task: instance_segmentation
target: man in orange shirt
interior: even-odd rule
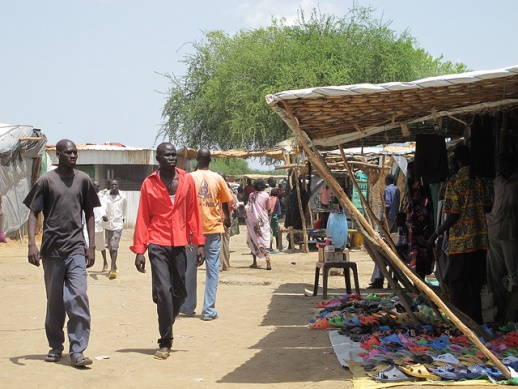
[[[176,167],[177,155],[175,147],[170,143],[162,143],[157,148],[156,158],[159,163],[159,169],[145,179],[141,188],[141,194],[134,235],[134,242],[130,249],[136,254],[135,265],[139,272],[146,273],[144,252],[148,250],[152,273],[152,288],[153,300],[157,305],[160,337],[158,341],[160,349],[155,353],[155,359],[168,359],[173,341],[173,325],[187,294],[185,279],[187,264],[186,247],[191,240],[198,246],[196,266],[202,265],[205,257],[204,252],[205,237],[203,235],[202,225],[196,198],[195,184],[190,174]]]
[[[206,240],[205,248],[206,282],[202,315],[202,320],[209,321],[219,318],[215,309],[217,288],[219,278],[221,235],[224,231],[220,205],[233,200],[232,194],[225,181],[219,174],[210,170],[209,166],[211,159],[210,150],[203,148],[197,152],[198,170],[191,174],[196,186],[197,199],[202,221],[203,230]],[[196,269],[191,267],[187,271],[186,277],[187,283],[187,290],[189,297],[182,307],[181,312],[189,316],[194,315],[196,290]],[[229,215],[225,216],[229,219]]]

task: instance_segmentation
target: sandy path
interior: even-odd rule
[[[89,293],[92,315],[92,332],[87,355],[92,358],[109,355],[109,359],[95,360],[91,368],[80,370],[70,367],[67,353],[57,365],[42,361],[48,349],[44,332],[45,298],[42,269],[28,264],[26,243],[12,242],[0,245],[0,263],[2,270],[0,278],[0,386],[7,388],[41,387],[50,388],[83,385],[96,388],[127,387],[184,387],[203,388],[216,386],[227,387],[251,387],[255,386],[292,388],[309,387],[331,387],[352,388],[350,372],[340,367],[333,352],[326,331],[308,330],[307,325],[316,310],[312,307],[322,298],[303,295],[306,288],[312,290],[317,253],[272,255],[272,272],[261,269],[248,269],[251,259],[243,233],[231,238],[231,270],[221,273],[217,300],[218,320],[206,323],[198,317],[179,317],[175,325],[174,351],[168,361],[153,360],[158,334],[156,310],[151,298],[150,270],[145,274],[138,273],[133,266],[134,256],[129,250],[131,231],[125,230],[118,261],[120,274],[116,280],[108,280],[107,275],[99,272],[103,262],[98,253],[96,265],[89,272]],[[351,259],[358,263],[362,288],[367,285],[373,263],[363,250],[351,253]],[[330,280],[331,292],[345,293],[343,277],[333,276]],[[198,313],[202,304],[205,272],[202,266],[198,276]]]

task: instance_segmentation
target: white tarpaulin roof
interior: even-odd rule
[[[44,153],[46,142],[46,137],[38,130],[34,130],[32,126],[24,125],[16,125],[0,124],[0,190],[2,194],[2,207],[4,214],[4,229],[6,233],[12,232],[17,230],[27,221],[29,210],[22,202],[29,191],[31,187],[31,183],[33,159]]]

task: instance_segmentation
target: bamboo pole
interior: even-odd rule
[[[385,230],[378,218],[374,214],[369,204],[368,204],[355,179],[351,174],[351,180],[359,194],[360,199],[364,208],[368,214],[371,220],[371,226],[373,221],[377,225],[380,230]],[[400,272],[399,278],[404,286],[415,291],[417,291],[414,285],[412,285]],[[343,159],[348,171],[350,171],[348,162],[346,159],[343,149],[341,145],[339,145],[339,149]],[[395,253],[397,251],[387,231],[384,231],[385,234],[388,238],[388,242]],[[389,262],[392,268],[397,268]],[[375,264],[379,267],[377,263]]]
[[[306,142],[307,136],[300,128],[296,119],[288,105],[283,106],[291,120],[293,130],[299,138],[299,142],[308,154],[308,158],[313,159],[313,164],[318,167],[320,171],[324,171],[328,172],[327,178],[331,177],[328,184],[338,196],[339,200],[343,207],[353,214],[359,220],[359,224],[364,230],[365,235],[369,234],[372,239],[378,244],[388,257],[392,259],[397,267],[424,293],[429,296],[434,303],[445,313],[455,326],[463,332],[484,354],[502,373],[507,380],[511,378],[510,372],[495,355],[490,352],[480,340],[477,335],[472,332],[452,311],[435,293],[431,288],[402,263],[396,255],[390,248],[385,241],[380,238],[366,220],[348,198],[336,180],[334,180],[321,155],[318,151],[312,152],[311,148]]]

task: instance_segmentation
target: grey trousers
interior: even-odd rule
[[[173,325],[187,294],[185,283],[186,259],[186,250],[184,246],[178,247],[164,246],[149,244],[148,251],[152,273],[152,297],[157,306],[158,320],[160,337],[158,341],[160,348],[164,347],[171,348],[173,337]]]
[[[197,268],[196,266],[197,258],[196,254],[197,250],[197,246],[193,244],[193,249],[186,248],[187,260],[185,279],[186,284],[187,296],[183,304],[180,309],[180,312],[187,315],[191,315],[194,314],[197,304]]]
[[[505,311],[508,292],[504,287],[503,280],[505,276],[511,276],[515,284],[517,281],[518,273],[518,240],[501,240],[493,236],[489,231],[489,238],[490,248],[488,254],[488,258],[493,295],[493,299],[498,309],[498,317],[502,319]]]
[[[91,319],[87,294],[87,281],[85,256],[77,254],[67,258],[46,258],[42,260],[47,299],[47,308],[45,324],[46,335],[51,349],[63,352],[64,334],[63,328],[67,314],[68,316],[67,328],[70,354],[81,353],[87,348],[89,340]]]

